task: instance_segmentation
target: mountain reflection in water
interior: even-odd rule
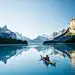
[[[27,47],[19,46],[0,46],[0,61],[4,62],[6,65],[8,58],[9,60],[12,56],[21,54],[23,51],[22,47],[23,48],[26,48],[23,50],[28,50],[28,48]]]
[[[64,64],[66,63],[66,61],[70,62],[69,65],[71,65],[72,68],[70,69],[74,68],[75,70],[75,46],[74,48],[75,44],[53,44],[49,45],[45,45],[47,46],[43,45],[29,46],[0,46],[0,62],[4,62],[2,63],[7,64],[8,61],[9,63],[8,58],[10,60],[14,55],[16,59],[18,57],[16,56],[22,55],[27,59],[22,58],[25,60],[27,61],[25,61],[21,60],[24,62],[22,63],[27,62],[29,63],[29,61],[31,65],[34,61],[34,63],[40,63],[39,64],[41,68],[41,64],[43,66],[42,64],[46,64],[45,65],[47,64],[43,63],[41,62],[43,61],[38,61],[41,59],[40,55],[45,56],[46,54],[50,55],[50,59],[52,62],[56,62],[56,68],[58,68],[58,66],[62,63],[62,65],[64,60]],[[25,54],[27,55],[23,55],[22,52],[27,53],[28,51],[29,55]],[[32,57],[31,58],[30,60],[28,56]],[[38,67],[34,65],[36,64],[32,65],[36,67]],[[21,63],[20,61],[20,65],[23,65],[21,64],[22,62]],[[62,60],[61,62],[61,58],[63,60],[63,62]],[[52,55],[49,54],[53,53],[52,54]],[[30,68],[29,65],[28,68]],[[42,73],[38,74],[41,75],[41,74]],[[14,60],[13,63],[15,60],[14,58]],[[46,66],[48,66],[51,67],[48,65]],[[75,72],[73,72],[74,73],[75,75]],[[59,62],[58,60],[59,58]],[[67,68],[66,66],[65,68]],[[39,69],[38,70],[39,72]]]

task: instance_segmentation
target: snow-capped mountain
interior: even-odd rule
[[[36,38],[32,40],[32,42],[39,43],[44,43],[42,42],[50,40],[50,37],[44,34],[42,35],[40,35],[36,37]]]
[[[16,35],[16,39],[22,40],[26,40],[29,41],[30,39],[29,38],[24,36],[21,34],[17,32],[15,33]]]
[[[59,31],[57,36],[56,37],[60,35],[61,35],[66,32],[66,29],[63,29]]]
[[[26,37],[21,34],[17,33],[19,32],[14,32],[8,29],[6,25],[2,27],[0,27],[0,38],[10,38],[15,39],[22,40],[25,41],[23,40],[29,41],[30,39]]]
[[[22,34],[19,34],[18,32],[14,33],[16,34],[16,39],[22,40],[20,39],[24,40]]]
[[[0,37],[3,38],[16,38],[16,34],[8,29],[6,25],[1,28],[0,29]]]
[[[58,32],[53,32],[50,36],[51,41],[52,40],[57,37],[61,35],[66,32],[66,29],[63,29]]]
[[[50,39],[53,40],[58,34],[58,32],[54,32],[50,35]]]
[[[73,39],[72,38],[71,36],[67,36],[67,35],[69,32],[70,28],[66,28],[68,29],[64,29],[58,32],[57,36],[53,37],[55,38],[48,41],[44,41],[43,44],[44,44],[47,45],[45,44],[56,43],[62,43],[69,39]]]

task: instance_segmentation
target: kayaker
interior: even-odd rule
[[[51,61],[49,59],[49,56],[47,54],[45,58],[44,56],[45,60]]]

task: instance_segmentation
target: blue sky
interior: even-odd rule
[[[0,0],[0,27],[5,26],[3,25],[7,25],[9,29],[15,32],[18,32],[23,34],[23,35],[33,39],[34,38],[38,35],[45,34],[49,35],[53,33],[54,32],[58,31],[64,28],[67,28],[68,27],[68,23],[71,19],[75,17],[75,0]]]

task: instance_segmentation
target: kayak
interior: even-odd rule
[[[56,66],[56,63],[51,61],[45,60],[45,58],[41,55],[40,55],[42,60],[48,64],[50,64],[54,66]]]

